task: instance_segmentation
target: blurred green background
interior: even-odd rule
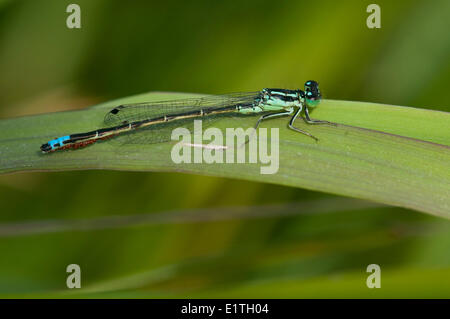
[[[450,298],[450,223],[446,220],[405,209],[383,206],[300,189],[218,178],[170,173],[141,173],[98,171],[27,173],[0,176],[0,297],[276,297],[296,298],[313,297],[421,297]],[[306,79],[318,80],[326,98],[375,102],[450,111],[450,37],[450,1],[375,1],[381,8],[381,29],[368,29],[366,7],[374,1],[194,1],[116,1],[106,0],[72,1],[3,1],[0,6],[0,118],[82,108],[115,98],[151,91],[218,93],[259,90],[264,87],[301,88]],[[73,263],[80,264],[82,272],[82,290],[66,289],[66,266]],[[81,6],[82,29],[68,29],[66,8],[72,2]],[[381,265],[381,289],[368,289],[366,267],[373,263]]]

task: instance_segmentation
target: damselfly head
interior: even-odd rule
[[[307,106],[312,107],[313,107],[317,106],[320,102],[322,97],[320,92],[319,85],[316,81],[311,80],[306,82],[304,86],[305,92],[305,98]]]

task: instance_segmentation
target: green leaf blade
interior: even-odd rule
[[[298,120],[295,125],[320,138],[319,142],[287,129],[288,118],[268,120],[260,127],[279,128],[280,139],[279,152],[279,171],[272,175],[262,175],[260,168],[266,164],[174,164],[170,157],[173,143],[151,144],[145,145],[129,144],[121,146],[109,141],[99,142],[83,149],[43,154],[39,150],[40,145],[55,137],[92,130],[102,126],[104,114],[111,108],[123,103],[127,103],[189,97],[193,95],[154,93],[114,101],[81,111],[65,112],[10,119],[0,121],[0,169],[1,173],[39,170],[50,171],[65,170],[104,169],[138,171],[173,171],[236,178],[292,186],[370,200],[417,210],[444,217],[450,218],[450,113],[369,103],[326,100],[312,114],[314,118],[340,123],[336,126],[324,125],[308,125]],[[253,127],[255,118],[243,120],[243,127]],[[232,127],[225,119],[216,124],[220,128]]]

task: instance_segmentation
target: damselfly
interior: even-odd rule
[[[260,115],[255,125],[255,130],[263,120],[283,116],[292,115],[288,125],[289,128],[317,140],[315,136],[294,126],[295,119],[304,111],[304,121],[309,124],[331,123],[327,121],[316,120],[310,119],[309,108],[314,108],[320,103],[321,95],[317,81],[307,81],[304,86],[304,90],[270,89],[264,89],[260,92],[219,95],[198,98],[146,103],[120,105],[114,108],[107,113],[104,120],[105,127],[94,131],[63,136],[42,144],[40,148],[43,153],[48,153],[58,150],[83,147],[96,142],[139,129],[146,127],[156,127],[152,134],[158,134],[158,130],[163,130],[168,123],[179,122],[201,118],[214,118],[225,114]]]

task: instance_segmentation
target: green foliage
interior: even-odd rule
[[[4,171],[23,173],[0,175],[0,293],[2,297],[290,297],[401,297],[450,298],[450,256],[444,251],[450,244],[449,220],[397,207],[360,203],[302,187],[332,187],[342,193],[349,191],[326,181],[346,178],[344,168],[340,176],[321,174],[313,185],[303,163],[290,163],[302,188],[257,182],[200,175],[202,168],[193,174],[92,170],[51,173],[29,172],[45,165],[64,170],[93,166],[97,152],[116,160],[107,165],[120,165],[109,141],[81,150],[46,156],[39,154],[39,144],[58,135],[98,128],[109,105],[77,112],[56,113],[1,121],[1,161]],[[199,92],[207,94],[259,90],[264,87],[299,88],[307,79],[317,80],[329,100],[315,111],[312,117],[380,131],[448,146],[448,126],[439,112],[342,101],[368,101],[450,112],[450,50],[450,1],[380,0],[382,27],[376,30],[365,27],[367,0],[280,1],[232,1],[160,2],[150,1],[78,0],[82,13],[82,30],[70,30],[65,27],[67,0],[13,1],[0,1],[0,118],[87,108],[101,102],[148,91]],[[265,123],[266,127],[280,127],[283,138],[294,143],[297,153],[290,158],[309,158],[308,167],[316,175],[326,169],[320,156],[331,157],[328,151],[337,151],[330,164],[342,163],[354,177],[358,173],[351,167],[355,162],[371,174],[355,181],[351,192],[365,193],[380,186],[381,174],[390,189],[399,177],[404,181],[422,180],[424,184],[406,183],[399,194],[376,193],[370,197],[394,197],[408,208],[423,203],[440,215],[449,193],[438,199],[437,194],[412,196],[414,186],[428,194],[448,184],[448,165],[439,172],[423,164],[425,160],[435,165],[444,157],[432,144],[346,127],[310,127],[298,120],[298,126],[315,132],[321,139],[317,145],[304,136],[284,130],[287,118]],[[82,290],[67,292],[65,268],[73,262],[82,266]],[[366,267],[373,262],[382,267],[382,289],[366,289]],[[412,154],[417,163],[401,157],[391,158],[372,149],[377,140],[393,154]],[[150,155],[132,162],[172,171],[174,166],[161,167],[162,160]],[[361,156],[348,158],[341,145],[329,145],[338,140]],[[214,174],[237,174],[213,165]],[[12,142],[6,139],[6,128],[14,132]],[[29,124],[17,130],[15,123]],[[148,100],[146,95],[132,99]]]

